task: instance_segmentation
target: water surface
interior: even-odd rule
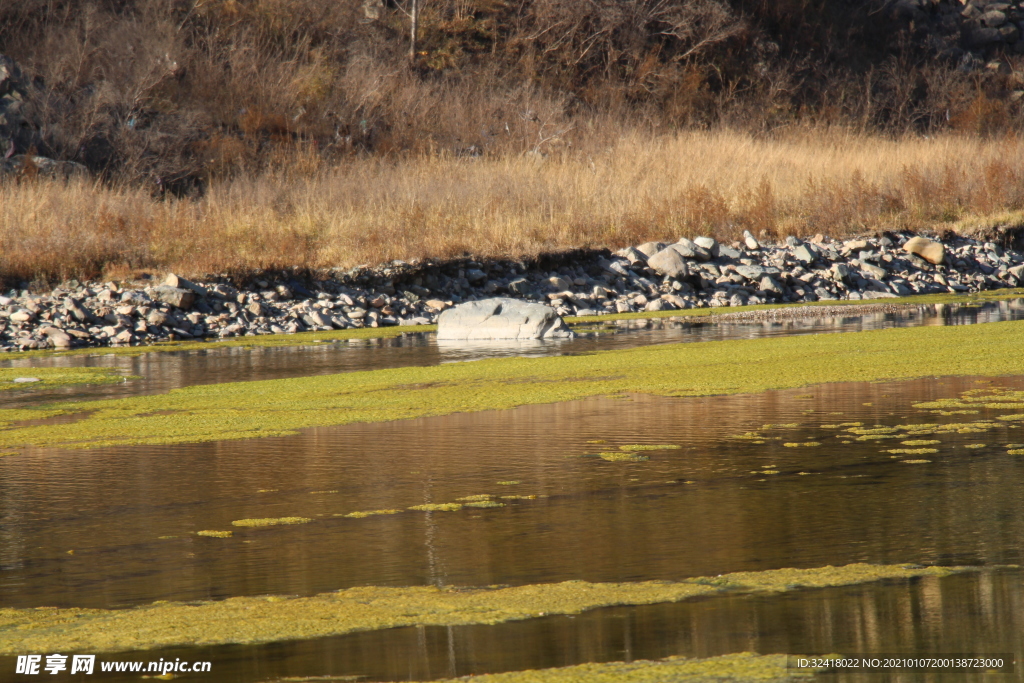
[[[0,459],[0,606],[128,607],[158,600],[219,599],[236,595],[311,594],[359,585],[510,585],[578,579],[597,581],[672,580],[732,572],[864,562],[996,566],[1024,562],[1024,457],[1006,453],[1024,438],[1018,422],[1000,422],[984,433],[948,434],[916,465],[884,452],[892,442],[842,440],[835,424],[891,425],[992,419],[1008,412],[981,408],[977,415],[936,415],[911,405],[987,388],[1024,389],[1024,377],[966,378],[827,385],[753,395],[686,398],[632,396],[375,424],[317,428],[287,438],[72,451],[37,449]],[[952,577],[772,595],[720,596],[681,604],[622,608],[494,626],[398,629],[299,642],[128,653],[124,659],[212,659],[217,681],[267,681],[287,676],[359,675],[381,680],[423,680],[444,676],[673,655],[706,656],[748,650],[764,653],[889,652],[937,653],[1010,651],[1022,656],[1024,582],[1020,571],[1001,570]],[[427,338],[404,338],[394,345],[332,345],[314,349],[221,350],[186,354],[150,354],[141,358],[51,359],[129,363],[148,379],[135,385],[149,391],[197,382],[338,371],[338,362],[393,364],[459,360]],[[350,512],[443,502],[490,493],[506,507],[348,518]],[[691,335],[701,324],[579,339],[571,352]],[[594,455],[629,444],[676,445],[677,449],[649,451],[647,462],[607,462]],[[232,527],[233,519],[308,516],[310,524],[253,529]],[[763,327],[761,334],[826,331],[828,322]],[[722,337],[751,333],[747,326],[706,326]],[[927,318],[937,324],[965,321],[968,312]],[[232,538],[196,537],[198,530],[234,530]],[[779,438],[762,442],[733,438],[751,431]],[[14,671],[9,661],[0,657],[0,672]],[[820,447],[785,447],[810,440]]]

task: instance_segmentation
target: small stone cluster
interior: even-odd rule
[[[839,242],[819,235],[806,241],[791,237],[779,244],[762,244],[748,231],[742,241],[726,245],[706,236],[671,243],[649,242],[615,252],[593,251],[564,254],[532,263],[509,261],[392,262],[379,267],[329,272],[301,281],[285,272],[238,288],[226,276],[201,285],[172,274],[161,284],[143,281],[129,284],[68,282],[44,295],[13,290],[0,298],[0,351],[151,343],[159,341],[291,333],[367,327],[432,325],[442,311],[458,303],[502,296],[548,303],[561,317],[774,303],[874,299],[928,293],[971,292],[1024,285],[1024,254],[961,236],[943,243],[901,233]]]
[[[958,62],[962,69],[971,70],[1004,51],[1024,54],[1024,13],[1019,0],[1005,1],[999,0],[895,0],[889,4],[894,19],[905,21],[912,30],[914,39],[926,42],[929,48],[938,56]]]
[[[75,162],[56,160],[26,152],[46,148],[43,140],[34,123],[35,118],[29,95],[27,83],[16,63],[0,53],[0,177],[7,175],[39,175],[65,178],[86,173],[85,167]]]

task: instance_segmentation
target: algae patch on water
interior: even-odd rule
[[[597,455],[600,459],[611,462],[643,462],[649,460],[649,456],[639,454],[631,452],[623,452],[606,452],[598,453]]]
[[[361,511],[357,511],[341,515],[347,518],[364,518],[372,516],[389,515],[401,513],[404,510],[398,509],[376,509],[378,510]]]
[[[259,527],[281,525],[290,525],[307,523],[314,520],[302,517],[283,517],[281,518],[254,518],[235,520],[231,522],[232,525],[243,527]]]
[[[946,576],[966,568],[854,564],[845,566],[734,573],[675,582],[597,583],[578,581],[499,588],[377,587],[357,587],[310,597],[237,597],[224,600],[187,603],[163,602],[125,610],[71,608],[0,609],[0,654],[7,655],[29,652],[107,652],[187,645],[255,643],[314,638],[360,631],[416,625],[492,624],[546,615],[571,614],[612,605],[642,605],[678,601],[725,592],[782,592],[796,589],[859,584],[878,580]]]
[[[233,532],[229,530],[225,531],[211,530],[202,530],[195,532],[197,536],[220,538],[227,538],[233,536]],[[173,538],[172,536],[167,538]]]
[[[34,367],[32,368],[0,368],[0,391],[14,390],[37,391],[60,386],[92,384],[107,384],[124,382],[127,378],[121,369],[105,367],[69,367],[65,368],[45,367]],[[27,379],[35,380],[30,382],[22,381]]]
[[[84,417],[70,424],[13,425],[0,430],[0,447],[49,446],[84,448],[132,444],[164,444],[287,435],[308,427],[407,419],[565,401],[616,394],[644,393],[667,396],[696,396],[758,392],[832,382],[906,379],[922,375],[1024,375],[1024,357],[1016,352],[1024,327],[1024,320],[969,326],[900,328],[836,334],[655,345],[569,356],[530,358],[500,358],[424,367],[407,367],[296,378],[190,386],[157,395],[90,401],[57,403],[29,411],[0,410],[0,423],[79,412]],[[905,348],[929,348],[927,366],[906,363]]]
[[[689,683],[781,683],[785,681],[800,681],[810,679],[819,669],[796,669],[788,667],[792,657],[785,655],[762,655],[744,652],[699,659],[673,657],[657,660],[639,660],[627,662],[588,663],[565,667],[475,675],[454,679],[444,679],[430,683]]]
[[[458,503],[430,503],[426,504],[422,504],[409,507],[408,510],[432,512],[435,511],[457,511],[462,509],[465,505]]]

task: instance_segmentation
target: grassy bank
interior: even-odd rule
[[[747,393],[833,382],[891,380],[936,375],[1024,375],[1024,363],[1017,352],[1024,329],[1024,321],[965,326],[904,328],[851,333],[650,346],[578,356],[494,359],[427,367],[410,367],[312,377],[192,386],[157,395],[108,400],[61,403],[27,409],[0,409],[0,447],[55,446],[70,448],[211,441],[285,435],[309,427],[385,421],[549,403],[634,392],[668,396],[687,396]],[[74,423],[17,426],[18,421],[81,413]],[[920,358],[912,350],[927,350]]]
[[[1016,212],[1024,208],[1024,144],[1016,138],[995,139],[951,135],[897,139],[833,130],[803,129],[767,137],[721,129],[657,136],[630,133],[603,147],[565,149],[547,156],[512,154],[474,158],[429,154],[390,158],[352,157],[334,168],[296,158],[279,171],[213,182],[202,199],[156,199],[143,187],[114,188],[85,181],[66,183],[38,179],[0,184],[0,274],[8,280],[99,276],[122,277],[138,270],[172,270],[189,274],[256,271],[274,268],[326,268],[425,258],[526,256],[573,247],[620,247],[653,239],[671,240],[705,233],[730,242],[745,229],[772,236],[823,233],[836,237],[888,228],[932,228],[1023,222]]]
[[[353,632],[416,625],[492,624],[558,614],[575,614],[586,610],[615,605],[638,605],[673,602],[727,592],[776,593],[797,589],[858,584],[884,580],[947,576],[964,568],[855,564],[845,566],[732,573],[714,577],[698,577],[678,582],[594,583],[579,581],[500,588],[446,589],[428,586],[398,587],[359,587],[307,597],[264,596],[195,603],[159,603],[126,610],[36,608],[32,609],[0,609],[0,655],[31,651],[111,652],[172,646],[270,642],[291,639],[306,639]]]

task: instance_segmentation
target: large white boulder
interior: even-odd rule
[[[437,340],[494,340],[563,339],[575,336],[553,309],[545,305],[508,298],[493,298],[460,304],[441,313],[438,319]]]

